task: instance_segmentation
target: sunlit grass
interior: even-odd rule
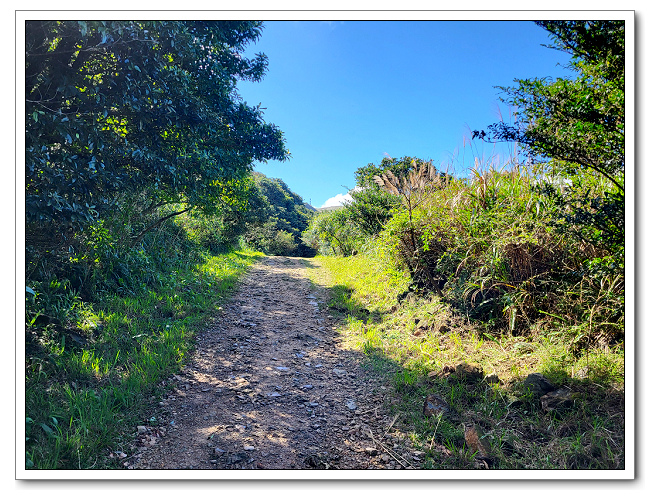
[[[262,254],[250,251],[235,251],[221,255],[205,254],[202,262],[191,265],[179,266],[169,274],[160,274],[158,287],[127,296],[109,295],[94,305],[84,304],[77,321],[79,332],[85,336],[80,342],[73,340],[80,335],[47,330],[28,350],[26,372],[27,466],[40,469],[72,468],[79,469],[112,467],[107,460],[107,450],[118,446],[122,435],[135,426],[142,410],[154,393],[159,382],[181,367],[192,347],[195,334],[215,316],[217,307],[227,299],[234,289],[239,278]]]
[[[493,467],[504,469],[603,469],[624,467],[623,429],[624,425],[622,386],[624,371],[623,348],[580,350],[573,345],[571,332],[561,329],[533,328],[527,336],[517,336],[491,331],[481,322],[469,322],[436,296],[403,296],[409,282],[386,262],[373,256],[357,255],[352,257],[316,257],[321,267],[312,272],[312,280],[330,289],[330,309],[342,323],[340,331],[349,347],[364,352],[367,366],[391,388],[396,398],[388,397],[387,409],[398,417],[396,426],[406,432],[415,446],[426,452],[425,468],[471,468],[476,466],[465,446],[461,422],[480,422],[497,460]],[[529,373],[541,372],[557,386],[568,385],[576,397],[573,410],[559,415],[541,413],[539,404],[520,391],[522,381]],[[443,369],[463,362],[479,365],[486,375],[495,373],[501,382],[470,385],[451,383],[446,378],[434,376]],[[424,417],[422,407],[425,397],[433,393],[441,394],[456,414],[456,419]],[[451,456],[441,456],[431,444],[433,440],[451,450]]]

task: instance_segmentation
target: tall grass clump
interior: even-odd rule
[[[468,318],[485,323],[488,327],[514,334],[528,332],[539,322],[560,322],[565,329],[586,328],[590,339],[607,334],[609,340],[620,338],[622,331],[622,312],[619,306],[622,299],[622,275],[598,277],[588,272],[590,263],[605,256],[602,251],[566,232],[558,233],[553,224],[557,214],[555,206],[539,188],[543,170],[515,168],[507,171],[473,169],[471,179],[427,176],[425,165],[411,172],[410,178],[397,178],[384,175],[377,180],[387,190],[401,196],[402,207],[387,224],[381,239],[393,257],[411,275],[411,289],[415,292],[439,294]]]

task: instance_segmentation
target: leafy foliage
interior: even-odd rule
[[[256,171],[253,175],[255,194],[249,199],[254,199],[258,209],[254,212],[259,222],[250,224],[246,229],[245,240],[248,244],[266,253],[278,255],[290,255],[313,256],[313,251],[301,240],[301,235],[307,228],[313,213],[313,209],[305,204],[300,196],[294,192],[280,179],[271,179]]]
[[[563,160],[567,170],[575,169],[575,165],[592,170],[604,176],[622,191],[623,187],[617,179],[624,171],[624,23],[620,21],[595,21],[591,22],[542,22],[538,23],[552,34],[555,44],[551,47],[571,53],[573,57],[570,68],[578,74],[574,80],[558,79],[552,82],[546,79],[516,80],[518,87],[500,87],[507,96],[505,100],[516,109],[516,126],[501,123],[490,126],[493,137],[498,140],[516,141],[528,149],[530,154],[548,159]]]
[[[26,210],[28,223],[54,222],[81,227],[107,214],[127,198],[146,193],[149,208],[180,202],[209,211],[218,206],[229,181],[246,177],[253,161],[282,160],[287,157],[280,130],[263,121],[260,107],[251,107],[241,101],[236,92],[236,82],[240,79],[258,81],[264,73],[268,59],[262,53],[249,60],[240,56],[246,45],[260,36],[262,23],[249,21],[146,21],[28,21],[26,26]]]
[[[549,21],[536,23],[549,31],[553,39],[551,47],[572,54],[572,60],[569,67],[577,74],[575,80],[559,79],[552,81],[545,79],[517,80],[518,87],[502,87],[508,103],[516,108],[516,125],[500,123],[490,126],[490,133],[475,131],[473,135],[492,140],[517,141],[534,157],[553,160],[555,173],[569,177],[574,183],[563,194],[547,184],[544,190],[561,210],[559,214],[560,222],[555,225],[561,233],[574,233],[585,241],[618,256],[618,260],[622,266],[624,234],[624,132],[625,114],[624,82],[625,27],[622,21]],[[592,175],[602,178],[600,189],[592,189]]]
[[[413,170],[416,164],[419,165],[425,163],[422,159],[406,156],[405,157],[394,159],[390,157],[384,157],[378,165],[371,163],[363,167],[358,168],[355,172],[355,178],[357,187],[362,188],[374,187],[375,183],[375,177],[384,174],[388,171],[392,172],[396,177],[407,177],[409,172]]]
[[[358,244],[363,242],[362,235],[355,226],[348,223],[349,219],[346,208],[318,212],[311,221],[309,226],[303,235],[303,238],[306,243],[323,255],[335,255],[348,256],[356,253]]]
[[[384,229],[385,225],[390,219],[394,210],[399,206],[399,198],[378,188],[379,187],[375,185],[359,190],[354,190],[349,193],[353,201],[345,205],[345,213],[347,222],[353,225],[363,235],[368,238],[376,236]]]
[[[251,224],[263,224],[263,200],[250,176],[253,162],[289,157],[277,126],[265,123],[260,106],[250,107],[237,95],[238,80],[260,81],[267,67],[267,56],[242,57],[242,52],[261,35],[262,23],[251,21],[27,21],[26,28],[26,278],[44,282],[67,279],[86,300],[107,289],[125,294],[149,283],[151,261],[169,255],[167,251],[153,255],[149,250],[173,219],[183,216],[182,228],[169,249],[181,253],[189,249],[187,241],[216,251],[232,246]]]

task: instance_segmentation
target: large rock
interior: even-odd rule
[[[562,410],[566,410],[572,407],[574,401],[572,392],[567,388],[564,387],[548,393],[541,397],[541,407],[544,412],[561,412]]]
[[[432,394],[427,396],[424,403],[423,414],[428,417],[431,416],[447,415],[450,411],[450,408],[441,396],[437,394]]]
[[[523,391],[532,393],[535,397],[540,397],[556,389],[556,387],[547,379],[543,375],[539,373],[533,373],[528,375],[523,384]]]
[[[465,363],[461,363],[455,367],[454,377],[463,382],[468,383],[475,383],[479,382],[483,379],[484,375],[483,369],[477,365]]]
[[[490,446],[487,440],[482,437],[484,433],[478,425],[473,423],[463,424],[465,441],[468,448],[472,454],[476,454],[476,458],[486,460],[490,455]]]

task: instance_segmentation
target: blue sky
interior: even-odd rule
[[[497,86],[509,86],[517,78],[569,76],[570,72],[559,65],[568,62],[567,54],[541,46],[550,42],[547,32],[528,21],[267,21],[261,38],[246,53],[264,52],[270,58],[267,74],[260,83],[239,82],[241,97],[251,105],[263,104],[266,121],[277,125],[284,132],[291,160],[257,165],[255,169],[268,176],[282,178],[292,190],[316,207],[335,203],[354,185],[354,170],[369,163],[379,163],[386,154],[392,157],[412,156],[432,161],[438,167],[464,176],[477,155],[484,166],[493,159],[499,166],[512,151],[507,148],[495,151],[493,147],[479,142],[467,143],[473,129],[483,129],[502,118],[508,122],[510,110],[500,101]]]

